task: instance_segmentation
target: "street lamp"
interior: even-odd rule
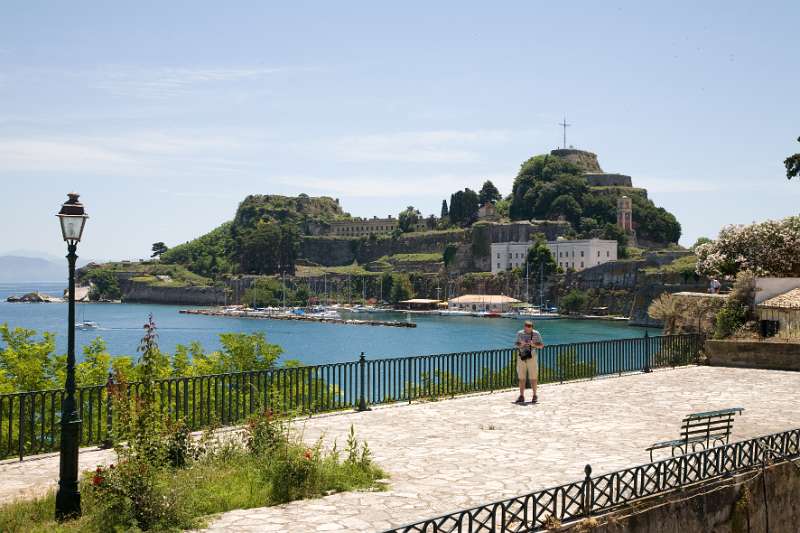
[[[64,241],[67,242],[69,278],[68,301],[68,353],[66,375],[66,397],[62,403],[61,422],[59,485],[56,497],[56,519],[61,520],[79,516],[81,512],[80,495],[78,483],[78,452],[81,423],[75,399],[75,269],[77,244],[81,239],[87,217],[77,193],[68,193],[68,199],[62,206],[58,215]]]

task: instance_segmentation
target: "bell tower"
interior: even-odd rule
[[[628,234],[633,233],[632,218],[632,202],[630,198],[626,196],[623,196],[617,199],[617,225]]]

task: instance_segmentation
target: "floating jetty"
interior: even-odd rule
[[[401,321],[392,321],[370,320],[348,319],[302,314],[274,313],[276,314],[257,311],[215,309],[183,309],[178,312],[184,314],[188,314],[237,318],[267,319],[272,320],[307,321],[313,322],[356,325],[383,326],[393,327],[412,328],[417,327],[416,323]]]

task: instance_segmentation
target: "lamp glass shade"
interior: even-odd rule
[[[58,215],[60,220],[63,237],[65,241],[72,241],[79,242],[81,238],[87,216],[85,215]]]

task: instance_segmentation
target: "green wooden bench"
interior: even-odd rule
[[[697,447],[703,449],[728,443],[733,425],[733,417],[743,412],[744,408],[737,407],[727,409],[689,414],[682,421],[680,439],[658,442],[645,449],[650,452],[651,463],[653,459],[653,452],[658,449],[671,448],[672,456],[676,455],[675,451],[678,450],[683,454],[696,451]]]

